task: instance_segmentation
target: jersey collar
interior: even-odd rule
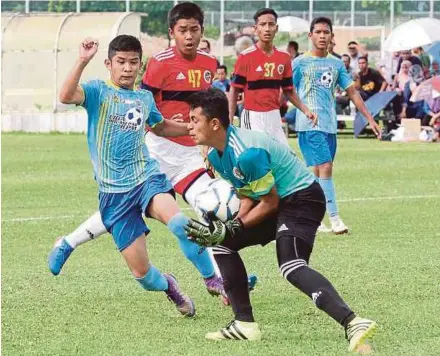
[[[323,57],[316,56],[310,51],[308,51],[304,53],[304,56],[307,57],[320,58],[324,59],[325,58],[330,58],[334,56],[332,55],[328,52],[327,51],[327,56]]]
[[[106,82],[107,86],[111,87],[112,88],[117,90],[134,91],[134,87],[133,89],[129,89],[121,87],[120,87],[114,83],[111,79],[108,79]]]

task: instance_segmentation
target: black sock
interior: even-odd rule
[[[242,260],[239,254],[228,249],[222,246],[215,246],[213,250],[214,257],[222,276],[225,290],[231,303],[234,314],[236,320],[247,322],[254,322],[253,314],[249,296],[247,273]]]
[[[303,266],[292,272],[286,277],[289,282],[311,298],[317,307],[322,310],[344,327],[354,318],[354,312],[348,307],[328,280],[318,272],[307,266]]]
[[[340,324],[345,327],[355,316],[353,312],[342,299],[329,281],[322,275],[308,266],[309,259],[313,246],[303,239],[289,236],[285,236],[277,239],[277,255],[281,274],[293,285],[311,298],[317,307],[325,312]]]

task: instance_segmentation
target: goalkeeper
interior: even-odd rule
[[[211,146],[208,156],[210,162],[218,173],[232,184],[244,198],[238,216],[225,224],[208,215],[209,226],[194,220],[190,221],[186,229],[189,236],[202,246],[214,246],[213,253],[224,280],[224,286],[231,303],[235,317],[233,321],[219,331],[206,334],[206,338],[212,340],[261,340],[261,331],[254,319],[248,291],[246,269],[238,252],[242,249],[257,244],[265,245],[275,239],[280,274],[310,298],[318,308],[325,312],[345,328],[350,350],[357,352],[376,330],[376,322],[359,317],[348,307],[328,280],[308,265],[314,243],[315,235],[326,210],[325,196],[320,186],[306,167],[288,147],[279,143],[265,134],[237,128],[229,124],[228,103],[226,96],[221,91],[212,88],[192,95],[188,100],[191,107],[189,129],[190,134],[197,144]]]

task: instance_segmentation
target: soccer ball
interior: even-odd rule
[[[125,114],[125,122],[135,125],[136,125],[136,129],[139,129],[141,124],[142,124],[142,118],[143,120],[141,109],[137,107],[136,107],[129,109]]]
[[[206,189],[197,195],[195,201],[195,207],[199,216],[204,219],[208,213],[213,213],[217,218],[223,222],[234,219],[238,212],[240,205],[240,201],[233,186],[226,181],[218,178],[211,181],[206,188]]]

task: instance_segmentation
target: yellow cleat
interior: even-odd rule
[[[376,322],[358,317],[356,317],[347,325],[346,332],[346,337],[349,342],[349,346],[348,350],[360,353],[365,353],[366,350],[370,349],[368,342],[374,335],[378,326]]]
[[[261,340],[261,332],[257,323],[253,322],[245,322],[234,320],[225,327],[220,329],[219,331],[207,333],[205,336],[206,339],[218,341],[219,340],[242,340],[257,341]]]

